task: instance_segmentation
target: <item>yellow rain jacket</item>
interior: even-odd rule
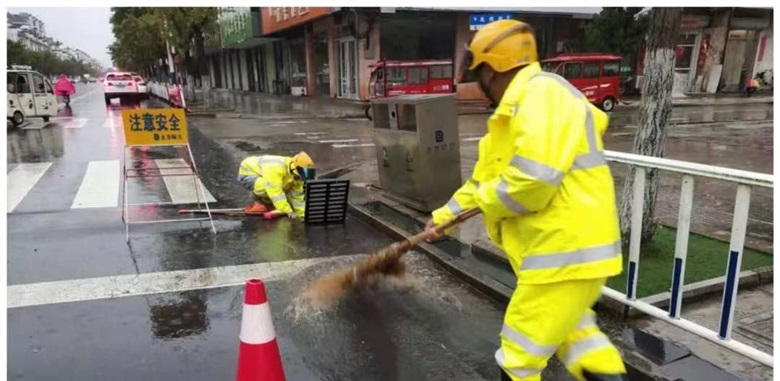
[[[584,96],[562,77],[541,71],[540,64],[534,63],[521,70],[510,84],[498,107],[488,121],[488,133],[479,141],[479,156],[472,177],[454,195],[448,204],[433,212],[434,224],[440,224],[467,208],[478,207],[482,210],[488,235],[507,255],[520,284],[542,284],[571,280],[604,278],[620,274],[622,267],[620,234],[613,179],[604,158],[602,136],[608,126],[608,116],[588,102]]]
[[[268,197],[278,211],[288,214],[294,211],[300,217],[304,217],[305,207],[303,181],[295,178],[290,171],[292,164],[292,158],[280,156],[265,155],[249,157],[242,161],[239,170],[239,177],[243,176],[258,177],[254,182],[253,193],[259,197]]]

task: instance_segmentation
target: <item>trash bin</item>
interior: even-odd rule
[[[447,203],[452,194],[462,185],[461,176],[457,106],[455,96],[451,94],[444,95],[411,95],[371,100],[374,128],[374,139],[380,185],[387,196],[409,207],[427,213]]]

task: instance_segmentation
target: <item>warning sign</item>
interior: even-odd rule
[[[126,146],[182,145],[188,145],[188,133],[186,117],[183,109],[171,108],[165,109],[127,109],[122,111],[123,128],[124,132]]]

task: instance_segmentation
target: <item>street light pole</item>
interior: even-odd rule
[[[169,41],[166,38],[166,49],[168,58],[169,80],[171,84],[176,84],[175,72],[171,48]]]

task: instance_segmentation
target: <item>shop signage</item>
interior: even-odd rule
[[[512,13],[493,13],[491,14],[471,14],[469,17],[469,27],[471,31],[475,31],[480,29],[487,24],[494,21],[507,19],[512,19]]]
[[[696,30],[708,27],[710,22],[710,18],[705,15],[683,15],[680,21],[680,30]]]
[[[221,7],[218,19],[222,44],[222,47],[228,47],[245,41],[253,38],[252,28],[251,11],[249,7]]]
[[[766,18],[733,18],[731,21],[730,28],[734,29],[757,30],[767,29],[771,27],[771,23],[770,19]]]
[[[326,7],[267,7],[261,8],[262,32],[265,35],[280,31],[312,20],[324,16],[328,15],[332,12],[332,8]]]

